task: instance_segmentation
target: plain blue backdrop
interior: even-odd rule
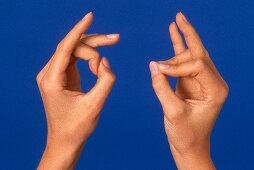
[[[231,170],[243,170],[254,169],[253,155],[254,149],[254,110],[253,101],[254,95],[253,86],[254,38],[253,34],[254,28],[253,0],[198,0],[192,1],[172,0],[34,0],[0,0],[0,72],[1,76],[0,89],[0,169],[35,169],[39,161],[45,145],[46,135],[46,124],[43,107],[35,79],[36,75],[53,53],[57,44],[79,19],[89,11],[93,11],[95,16],[94,22],[88,33],[121,33],[121,42],[113,47],[100,48],[101,55],[106,55],[109,59],[113,70],[117,76],[117,81],[112,92],[109,97],[102,112],[98,127],[87,143],[78,163],[77,169],[100,170],[155,170],[176,169],[168,145],[163,126],[163,114],[159,103],[152,89],[148,64],[152,60],[162,60],[173,56],[172,46],[168,34],[168,24],[173,21],[177,12],[181,10],[195,26],[218,69],[230,86],[230,94],[215,126],[211,141],[213,159],[218,169]],[[92,86],[96,79],[89,71],[85,62],[81,62],[79,66],[82,73],[84,89],[88,89]]]

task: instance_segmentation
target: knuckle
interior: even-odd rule
[[[222,93],[226,95],[228,95],[229,91],[229,87],[227,83],[223,80],[224,82],[221,88],[222,89]]]
[[[228,84],[225,83],[225,94],[228,95],[229,93],[229,88]]]
[[[223,105],[226,100],[229,93],[229,88],[227,84],[225,83],[219,87],[216,93],[217,95],[213,97],[215,98],[214,101],[215,105],[219,105],[219,106]]]
[[[48,79],[44,78],[43,78],[40,83],[40,87],[42,91],[42,92],[47,93],[53,90],[53,87]]]
[[[46,80],[44,79],[42,79],[40,83],[40,86],[43,92],[45,92],[48,87],[48,84]]]
[[[175,124],[181,120],[181,115],[176,113],[171,113],[171,115],[169,117],[169,121],[173,124]]]
[[[171,122],[173,123],[174,122],[178,121],[180,118],[180,114],[177,113],[177,112],[174,112],[170,113],[170,114],[167,119]]]
[[[112,82],[115,82],[116,80],[116,76],[113,74],[111,74],[111,78]]]
[[[36,81],[39,86],[40,84],[41,78],[41,74],[39,72],[36,77]]]
[[[100,53],[96,50],[92,48],[89,48],[90,50],[88,54],[88,56],[89,60],[93,60],[99,62],[100,58]]]
[[[178,120],[182,119],[183,116],[186,112],[185,107],[181,105],[178,105],[178,107],[175,107],[167,106],[170,107],[169,110],[169,114],[165,114],[167,119],[171,122],[173,123],[178,121]]]
[[[105,75],[107,79],[108,80],[113,83],[115,82],[116,78],[116,77],[113,73],[109,73],[109,72]]]
[[[165,114],[165,118],[171,123],[173,124],[180,120],[182,116],[183,115],[178,112],[171,112],[167,114]]]
[[[223,104],[226,99],[229,93],[229,88],[227,84],[225,83],[226,84],[222,85],[220,92],[221,90],[221,102],[223,102]]]

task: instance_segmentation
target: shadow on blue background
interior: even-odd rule
[[[230,95],[217,121],[211,141],[212,145],[212,157],[218,169],[242,169],[254,169],[253,153],[254,149],[254,138],[253,125],[254,119],[253,94],[253,72],[254,50],[253,36],[254,24],[253,1],[247,0],[224,1],[204,0],[189,1],[171,0],[106,0],[53,0],[36,1],[32,0],[17,1],[0,0],[0,30],[1,66],[0,101],[1,105],[0,122],[0,157],[1,169],[35,169],[39,161],[45,145],[46,133],[46,125],[43,107],[35,80],[36,75],[53,53],[57,44],[79,19],[89,11],[93,11],[95,16],[94,23],[88,32],[109,33],[121,33],[121,42],[114,47],[100,48],[101,54],[107,56],[117,77],[117,82],[102,112],[98,128],[89,140],[77,165],[77,169],[100,170],[98,169],[125,170],[133,169],[146,170],[176,169],[169,149],[164,131],[162,110],[152,89],[148,64],[150,60],[160,60],[169,58],[173,55],[171,43],[168,34],[168,24],[173,21],[177,12],[182,11],[195,26],[215,63],[221,73],[230,86]],[[85,89],[89,89],[95,80],[87,68],[86,63],[79,63]]]

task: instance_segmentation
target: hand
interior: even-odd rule
[[[195,30],[187,20],[182,13],[178,13],[176,17],[176,23],[172,23],[169,28],[172,42],[174,47],[175,56],[167,61],[155,62],[150,62],[150,68],[152,77],[153,87],[157,96],[158,96],[164,112],[164,119],[165,129],[171,150],[178,168],[179,169],[215,169],[210,157],[210,137],[214,124],[228,94],[228,87],[216,69],[214,65]],[[165,75],[179,78],[176,87],[176,91],[173,91]],[[181,36],[178,31],[177,24],[184,37],[188,48],[186,48]]]
[[[83,34],[88,28],[92,22],[93,18],[93,13],[88,13],[68,34],[59,44],[55,53],[46,65],[40,72],[37,77],[37,81],[44,105],[46,113],[47,123],[48,127],[47,144],[46,148],[40,163],[38,169],[73,169],[83,147],[87,139],[94,130],[97,124],[100,112],[108,95],[110,92],[115,80],[115,76],[111,71],[110,66],[106,58],[100,59],[99,54],[94,48],[99,46],[112,45],[119,41],[119,34],[101,35],[96,34],[88,35]],[[95,75],[98,75],[98,80],[94,87],[87,93],[83,93],[81,89],[79,72],[76,64],[79,58],[84,60],[88,60],[90,69]]]

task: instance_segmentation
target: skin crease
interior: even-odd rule
[[[46,147],[38,167],[38,169],[74,169],[76,163],[83,147],[87,139],[95,129],[97,124],[100,112],[108,95],[110,92],[115,80],[115,77],[110,68],[108,61],[105,57],[100,59],[99,54],[95,49],[96,47],[103,46],[112,45],[118,42],[120,37],[118,34],[101,35],[97,34],[88,35],[82,34],[88,29],[92,22],[93,18],[93,13],[88,13],[67,35],[59,44],[55,53],[46,65],[37,76],[37,81],[44,105],[46,114],[48,128],[47,143]],[[90,70],[99,78],[93,88],[88,93],[83,93],[81,89],[80,78],[76,63],[80,59],[88,61]]]
[[[161,103],[164,113],[164,119],[165,129],[168,139],[169,145],[177,166],[180,170],[194,169],[211,170],[215,168],[210,155],[210,136],[215,122],[228,94],[228,87],[226,83],[222,78],[213,63],[207,51],[204,47],[198,35],[195,30],[182,13],[178,13],[176,17],[176,24],[174,21],[169,27],[170,34],[174,49],[175,56],[167,61],[151,62],[150,67],[152,78],[152,82],[154,90]],[[174,92],[168,81],[166,76],[177,77],[178,79],[176,90]],[[186,46],[177,28],[183,33],[187,47]]]

